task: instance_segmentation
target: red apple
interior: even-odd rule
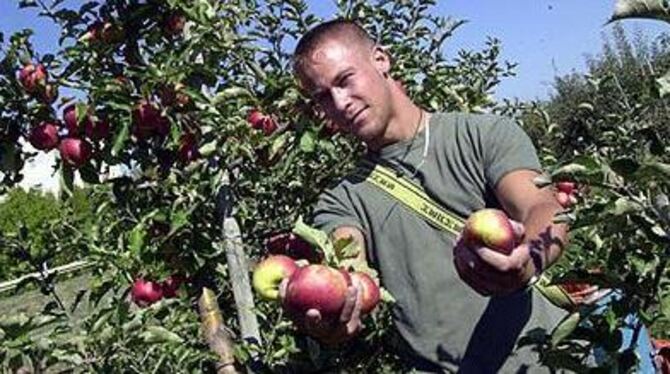
[[[262,123],[265,117],[266,116],[259,111],[254,109],[248,113],[247,120],[251,125],[253,129],[262,129]]]
[[[169,121],[163,116],[158,108],[153,104],[143,100],[137,105],[133,111],[133,134],[139,139],[143,139],[154,136],[166,136],[169,132]]]
[[[191,100],[190,98],[184,91],[185,86],[181,83],[177,83],[173,85],[171,84],[162,86],[159,90],[159,95],[161,102],[164,106],[175,106],[178,108],[182,108],[190,104]]]
[[[372,277],[365,273],[359,272],[352,272],[350,274],[353,284],[359,287],[359,292],[362,292],[362,297],[361,314],[368,314],[374,310],[374,309],[380,301],[381,296],[379,287]]]
[[[31,145],[35,148],[39,150],[48,151],[54,148],[58,145],[59,138],[58,137],[58,130],[57,126],[53,123],[49,122],[41,122],[40,124],[32,129],[29,136],[29,141]]]
[[[108,138],[110,134],[110,126],[108,121],[104,119],[96,121],[89,119],[85,121],[84,130],[87,137],[93,141],[97,141],[103,139]]]
[[[512,225],[508,217],[503,211],[496,209],[482,209],[470,215],[463,230],[463,238],[468,245],[482,245],[508,255],[517,245],[516,236]]]
[[[314,263],[322,262],[323,258],[321,252],[314,250],[308,242],[296,235],[289,232],[273,234],[265,243],[265,245],[269,253],[276,254],[282,254],[297,259],[305,259],[309,262]]]
[[[76,113],[76,108],[74,104],[73,104],[66,107],[63,111],[63,121],[67,130],[69,135],[78,135],[78,123]]]
[[[125,35],[124,30],[117,24],[109,22],[105,22],[102,27],[100,35],[102,43],[111,44],[119,43],[124,40]]]
[[[298,267],[292,258],[282,255],[274,255],[268,257],[257,265],[253,273],[252,283],[255,290],[262,297],[268,300],[276,300],[279,296],[279,286],[283,279],[290,277],[298,270]]]
[[[576,191],[576,185],[574,182],[568,181],[560,181],[556,183],[556,187],[558,191],[563,192],[569,195]]]
[[[106,44],[113,44],[121,42],[125,35],[124,30],[119,25],[109,22],[96,21],[88,28],[85,34],[81,36],[79,40],[95,43],[100,42]]]
[[[186,22],[185,16],[180,12],[172,12],[166,19],[164,23],[164,30],[166,34],[170,36],[174,36],[178,35],[182,33]]]
[[[135,280],[132,286],[131,291],[131,296],[133,301],[138,305],[142,307],[150,305],[162,299],[164,295],[163,294],[163,290],[160,284],[156,282],[144,280],[143,277]]]
[[[180,145],[178,151],[178,156],[180,161],[185,164],[197,159],[200,155],[197,146],[197,141],[195,135],[191,133],[185,133],[180,139]]]
[[[318,264],[313,264],[297,269],[288,280],[283,305],[290,316],[300,324],[309,309],[315,309],[320,313],[323,320],[330,323],[338,320],[345,302],[348,288],[352,283],[349,274],[345,271]]]
[[[261,112],[255,109],[253,109],[248,113],[247,120],[251,125],[254,129],[263,131],[265,135],[270,135],[275,132],[278,127],[277,123],[272,117]]]
[[[42,64],[36,64],[29,63],[22,68],[19,73],[19,80],[21,84],[28,93],[37,93],[46,85],[47,72]]]
[[[90,128],[94,127],[93,120],[89,114],[87,114],[80,120],[82,121],[77,121],[76,106],[75,104],[71,104],[63,110],[63,121],[67,130],[69,136],[77,136],[80,132],[83,125],[85,132],[86,128]]]
[[[177,297],[177,292],[179,288],[185,281],[184,277],[177,274],[173,274],[168,277],[162,282],[161,286],[164,297],[168,298],[172,298]]]
[[[59,147],[61,158],[65,163],[73,167],[78,168],[82,166],[91,158],[92,152],[92,146],[87,141],[77,138],[68,137],[62,140]]]

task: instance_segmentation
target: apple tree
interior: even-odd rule
[[[350,167],[361,146],[332,126],[298,89],[291,72],[291,51],[297,39],[319,20],[301,0],[248,1],[113,0],[88,3],[74,8],[61,1],[18,1],[19,5],[53,21],[60,31],[59,42],[48,54],[38,53],[31,43],[32,30],[16,31],[3,46],[0,94],[3,189],[11,188],[21,180],[22,165],[39,151],[55,154],[64,205],[69,201],[77,179],[93,190],[95,221],[75,225],[65,216],[55,224],[63,233],[49,245],[88,261],[90,278],[84,289],[69,296],[53,277],[45,275],[37,280],[49,300],[38,314],[19,314],[0,320],[0,362],[11,370],[155,371],[233,371],[245,367],[251,371],[296,372],[343,368],[364,372],[396,372],[401,364],[385,346],[388,318],[383,309],[367,322],[371,325],[359,339],[339,347],[322,346],[298,332],[277,306],[257,299],[252,311],[239,307],[234,279],[246,278],[254,263],[268,253],[266,244],[289,232],[300,216],[307,217],[320,191]],[[395,57],[394,75],[416,101],[433,110],[485,111],[496,105],[491,95],[501,79],[512,74],[514,65],[499,60],[500,42],[489,38],[481,50],[460,51],[457,57],[445,57],[441,48],[462,22],[433,14],[434,0],[391,2],[336,1],[336,16],[358,19]],[[6,237],[6,245],[19,250],[27,245],[22,236]],[[249,333],[240,322],[252,312],[258,333]],[[231,267],[231,257],[251,262],[244,271]],[[231,254],[233,246],[242,250],[243,256]]]

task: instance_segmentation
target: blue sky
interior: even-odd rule
[[[573,70],[583,71],[586,54],[596,54],[601,50],[603,34],[611,31],[612,26],[604,26],[614,6],[614,0],[442,0],[435,8],[438,14],[468,20],[447,43],[445,51],[447,57],[454,56],[457,50],[463,48],[482,48],[487,36],[494,36],[502,41],[504,59],[519,63],[516,76],[503,81],[496,92],[496,97],[518,97],[522,99],[548,98],[554,76],[568,73]],[[31,28],[35,30],[34,42],[38,51],[44,53],[55,50],[58,34],[57,29],[46,19],[37,17],[35,7],[18,11],[17,0],[0,0],[0,30],[7,37],[11,32],[24,28]],[[640,30],[652,37],[661,31],[670,30],[667,25],[657,21],[630,21],[622,21],[628,30]],[[308,0],[311,10],[326,18],[333,14],[334,8],[331,1]],[[78,5],[79,1],[69,0],[65,3]]]

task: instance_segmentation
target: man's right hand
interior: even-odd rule
[[[344,304],[338,321],[335,323],[323,319],[320,312],[316,309],[309,309],[297,324],[300,329],[308,335],[327,345],[336,345],[344,342],[350,339],[359,333],[362,328],[361,313],[362,293],[358,291],[362,288],[355,280],[351,280],[356,283],[349,286]],[[279,289],[279,297],[282,304],[285,296],[288,279],[284,279],[281,283]]]

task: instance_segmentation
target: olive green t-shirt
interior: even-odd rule
[[[392,309],[396,328],[412,353],[447,370],[467,373],[522,372],[541,372],[535,354],[530,348],[515,349],[516,341],[527,331],[538,327],[550,332],[563,313],[534,292],[525,290],[503,297],[482,297],[460,279],[453,264],[454,235],[434,227],[404,205],[360,178],[352,175],[344,178],[334,187],[323,194],[315,209],[314,222],[317,227],[329,232],[340,226],[347,225],[359,228],[365,236],[368,262],[379,271],[381,283],[397,300]],[[371,161],[379,160],[423,186],[427,194],[444,207],[463,218],[484,207],[500,207],[493,192],[497,182],[507,173],[519,169],[540,170],[540,165],[532,144],[527,135],[511,120],[496,116],[455,113],[432,114],[428,125],[411,140],[392,144],[365,156]]]

